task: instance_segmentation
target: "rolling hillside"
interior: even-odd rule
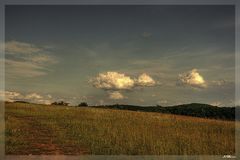
[[[235,152],[235,123],[232,121],[227,121],[183,116],[170,114],[143,112],[87,107],[81,107],[51,106],[22,103],[6,103],[5,108],[6,132],[6,155],[25,155],[54,154],[77,155],[86,154],[109,155],[117,155],[121,154],[132,155],[160,155],[164,154],[171,155],[233,155]]]

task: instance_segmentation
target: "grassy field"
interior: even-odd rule
[[[111,155],[115,154],[140,155],[160,155],[164,154],[171,155],[226,155],[235,153],[235,126],[233,121],[224,121],[173,115],[157,113],[150,113],[119,110],[88,108],[67,107],[55,106],[48,106],[31,104],[15,103],[7,103],[5,106],[6,132],[6,154],[11,155],[25,155],[31,154],[35,155],[42,154],[58,154],[73,155],[84,154]]]

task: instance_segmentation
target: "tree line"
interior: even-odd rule
[[[69,103],[62,101],[57,101],[59,102],[54,102],[50,104],[53,105],[57,105],[64,106],[68,106],[69,104]],[[76,106],[80,107],[87,107],[88,106],[87,102],[82,102]]]

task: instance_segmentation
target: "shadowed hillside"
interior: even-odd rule
[[[160,106],[147,106],[141,107],[143,106],[126,105],[122,105],[118,104],[114,105],[98,106],[96,106],[94,107],[101,108],[119,109],[135,111],[154,112],[167,113],[172,114],[183,115],[199,117],[208,118],[220,119],[229,120],[235,120],[235,108],[237,107],[219,107],[206,104],[194,103],[190,103],[192,104],[185,104],[173,106],[164,107]]]

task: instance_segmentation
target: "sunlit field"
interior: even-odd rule
[[[226,121],[191,117],[167,114],[155,113],[149,113],[132,111],[105,109],[86,107],[77,107],[49,106],[32,104],[16,103],[6,103],[5,108],[6,130],[6,148],[5,152],[9,155],[22,155],[57,154],[74,155],[85,154],[108,155],[117,155],[121,154],[132,155],[160,155],[164,154],[171,155],[233,155],[235,152],[235,129],[234,121]]]

